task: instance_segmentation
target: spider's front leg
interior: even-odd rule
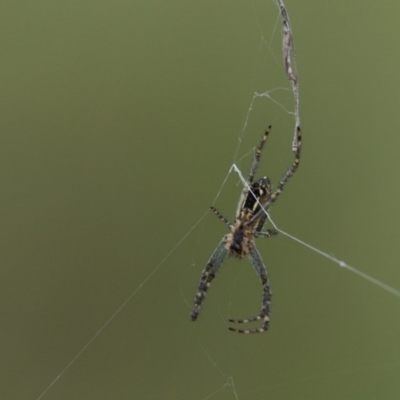
[[[211,283],[220,267],[227,253],[225,246],[226,240],[226,235],[224,237],[215,250],[207,263],[206,267],[202,272],[194,302],[194,307],[192,311],[191,316],[192,321],[195,321],[198,317],[201,307],[208,289],[210,287]]]
[[[245,323],[262,320],[263,323],[261,328],[251,329],[242,330],[229,327],[231,331],[239,333],[261,333],[268,330],[269,326],[269,320],[270,306],[272,294],[271,292],[266,268],[259,253],[254,244],[250,250],[249,257],[251,262],[255,269],[257,274],[262,282],[263,288],[263,293],[262,304],[260,312],[257,316],[249,318],[238,320],[233,319],[229,319],[230,322],[237,323]]]
[[[264,237],[266,238],[277,235],[278,233],[279,232],[275,229],[268,229],[268,230],[264,232],[260,231],[261,232],[256,231],[254,232],[254,236],[257,237]]]

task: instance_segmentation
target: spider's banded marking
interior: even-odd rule
[[[247,210],[248,214],[253,216],[261,209],[261,205],[263,201],[266,197],[270,197],[271,191],[270,189],[271,185],[269,180],[266,176],[253,183],[250,188],[243,202],[242,209]]]
[[[262,236],[267,238],[277,234],[276,230],[270,229],[263,233],[262,229],[266,221],[268,209],[276,200],[281,193],[287,181],[296,172],[299,165],[301,145],[301,132],[299,127],[296,131],[297,146],[295,150],[295,159],[282,178],[278,185],[276,191],[272,192],[270,180],[266,176],[254,182],[254,178],[261,156],[261,152],[271,129],[271,125],[264,134],[256,149],[246,185],[243,189],[239,200],[234,223],[225,218],[214,206],[210,206],[215,215],[229,227],[230,233],[224,236],[207,263],[206,267],[202,272],[191,316],[193,322],[197,319],[206,294],[212,282],[224,259],[227,255],[236,257],[240,259],[248,256],[263,286],[262,306],[258,315],[253,317],[242,319],[229,319],[233,323],[246,323],[258,321],[262,321],[261,328],[241,330],[242,329],[229,328],[232,332],[243,333],[261,333],[268,330],[271,298],[272,297],[266,268],[255,244],[255,238]]]

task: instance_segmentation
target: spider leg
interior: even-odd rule
[[[257,233],[261,233],[261,229],[262,229],[267,219],[267,214],[262,209],[263,213],[264,214],[259,217],[259,222],[257,224],[256,231]]]
[[[282,192],[285,185],[289,179],[297,170],[299,165],[301,152],[301,143],[302,145],[301,136],[301,132],[300,127],[297,127],[296,136],[297,147],[295,149],[295,159],[284,175],[279,183],[277,188],[275,192],[270,195],[266,202],[262,204],[262,206],[258,212],[253,216],[251,220],[246,223],[250,225],[257,220],[256,232],[260,232],[267,219],[267,215],[266,212],[275,201]]]
[[[230,322],[237,323],[245,323],[262,320],[263,323],[261,328],[251,329],[242,330],[229,327],[231,331],[239,333],[261,333],[269,329],[269,318],[270,306],[272,294],[271,292],[266,268],[258,251],[254,243],[250,250],[249,257],[252,264],[263,285],[263,293],[262,304],[260,312],[257,316],[249,318],[238,320],[233,319],[229,319]]]
[[[253,182],[254,178],[260,159],[262,150],[272,127],[270,125],[265,132],[256,149],[253,160],[248,179],[248,181],[249,187]]]
[[[194,306],[192,311],[191,316],[192,321],[195,321],[198,317],[201,307],[208,289],[210,287],[211,283],[220,267],[227,253],[225,246],[226,241],[226,237],[225,235],[213,253],[208,261],[206,266],[202,272],[198,286],[197,292],[194,301]]]
[[[211,210],[215,213],[216,216],[231,228],[233,227],[233,225],[214,207],[212,206],[210,206]]]
[[[254,236],[257,237],[265,237],[267,238],[278,234],[278,231],[274,229],[268,229],[267,231],[263,232],[254,231]]]
[[[285,185],[289,179],[297,171],[299,164],[300,160],[301,146],[301,132],[300,127],[297,127],[297,136],[296,134],[297,142],[297,147],[295,147],[295,160],[284,175],[279,183],[277,188],[275,192],[271,195],[270,200],[270,204],[274,203],[279,195],[280,195]]]
[[[247,197],[249,192],[249,188],[252,186],[254,179],[260,160],[262,151],[269,134],[272,127],[270,125],[265,132],[258,145],[257,145],[247,181],[247,185],[244,186],[242,190],[241,195],[239,199],[236,215],[239,215],[244,202]]]

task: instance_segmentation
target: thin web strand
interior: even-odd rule
[[[208,358],[210,362],[214,367],[226,380],[226,382],[218,389],[203,399],[203,400],[207,400],[211,398],[215,395],[222,390],[226,388],[230,388],[235,399],[239,400],[238,394],[235,387],[235,383],[233,377],[226,374],[221,370],[204,347],[200,341],[199,344]]]
[[[137,293],[167,260],[192,232],[200,223],[206,216],[209,212],[208,209],[198,220],[178,242],[162,260],[150,273],[137,287],[111,316],[100,328],[71,360],[61,371],[56,377],[46,388],[40,395],[37,399],[38,400],[42,399],[45,395],[53,386],[66,372],[76,361],[85,351],[100,334],[114,319],[120,312]],[[227,176],[224,181],[226,183]]]
[[[255,92],[251,101],[240,136],[238,138],[238,144],[236,149],[235,158],[236,159],[239,151],[240,145],[248,124],[250,114],[253,108],[254,101],[258,97],[267,97],[289,114],[294,115],[295,121],[294,135],[292,145],[292,151],[296,152],[298,145],[297,131],[300,126],[299,99],[299,90],[297,68],[294,44],[291,26],[287,10],[282,0],[277,0],[276,4],[280,11],[282,22],[282,28],[283,32],[282,37],[282,51],[285,73],[289,80],[292,88],[294,99],[294,113],[288,110],[271,96],[270,93],[277,90],[289,90],[286,88],[278,88],[262,93]],[[271,40],[266,42],[256,13],[254,3],[252,2],[253,9],[261,36],[259,52],[260,53],[262,43],[267,43],[267,52],[271,54],[277,63],[278,62],[274,54],[271,49],[271,45],[274,35],[275,35],[279,17],[277,19],[273,29]]]
[[[356,274],[369,281],[377,286],[398,297],[400,297],[400,291],[363,272],[341,260],[299,239],[280,229],[274,222],[271,218],[269,214],[258,200],[256,195],[252,191],[246,180],[238,167],[234,163],[229,171],[235,171],[238,175],[242,183],[253,195],[257,200],[258,203],[269,220],[274,228],[275,229],[282,234],[315,252],[344,268]]]

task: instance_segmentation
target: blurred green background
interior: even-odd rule
[[[277,182],[294,157],[290,151],[293,129],[293,97],[282,68],[281,21],[274,0],[216,1],[40,1],[3,1],[0,16],[1,78],[0,107],[1,251],[0,308],[1,322],[1,399],[36,399],[131,295],[128,303],[47,392],[43,399],[397,399],[400,395],[400,299],[282,235],[257,242],[269,272],[273,293],[271,329],[263,335],[237,335],[226,330],[227,318],[251,317],[259,308],[262,288],[248,261],[227,260],[212,286],[198,322],[191,323],[189,314],[201,270],[227,228],[207,209],[213,201],[222,213],[232,219],[242,185],[234,173],[222,185],[233,161],[247,174],[254,147],[269,123],[274,126],[258,173]],[[278,227],[400,290],[398,230],[400,193],[398,181],[400,134],[399,89],[400,52],[398,48],[400,3],[393,1],[286,1],[294,32],[300,83],[300,108],[304,144],[300,169],[271,212]],[[258,97],[249,113],[254,92],[272,91],[272,99]]]

